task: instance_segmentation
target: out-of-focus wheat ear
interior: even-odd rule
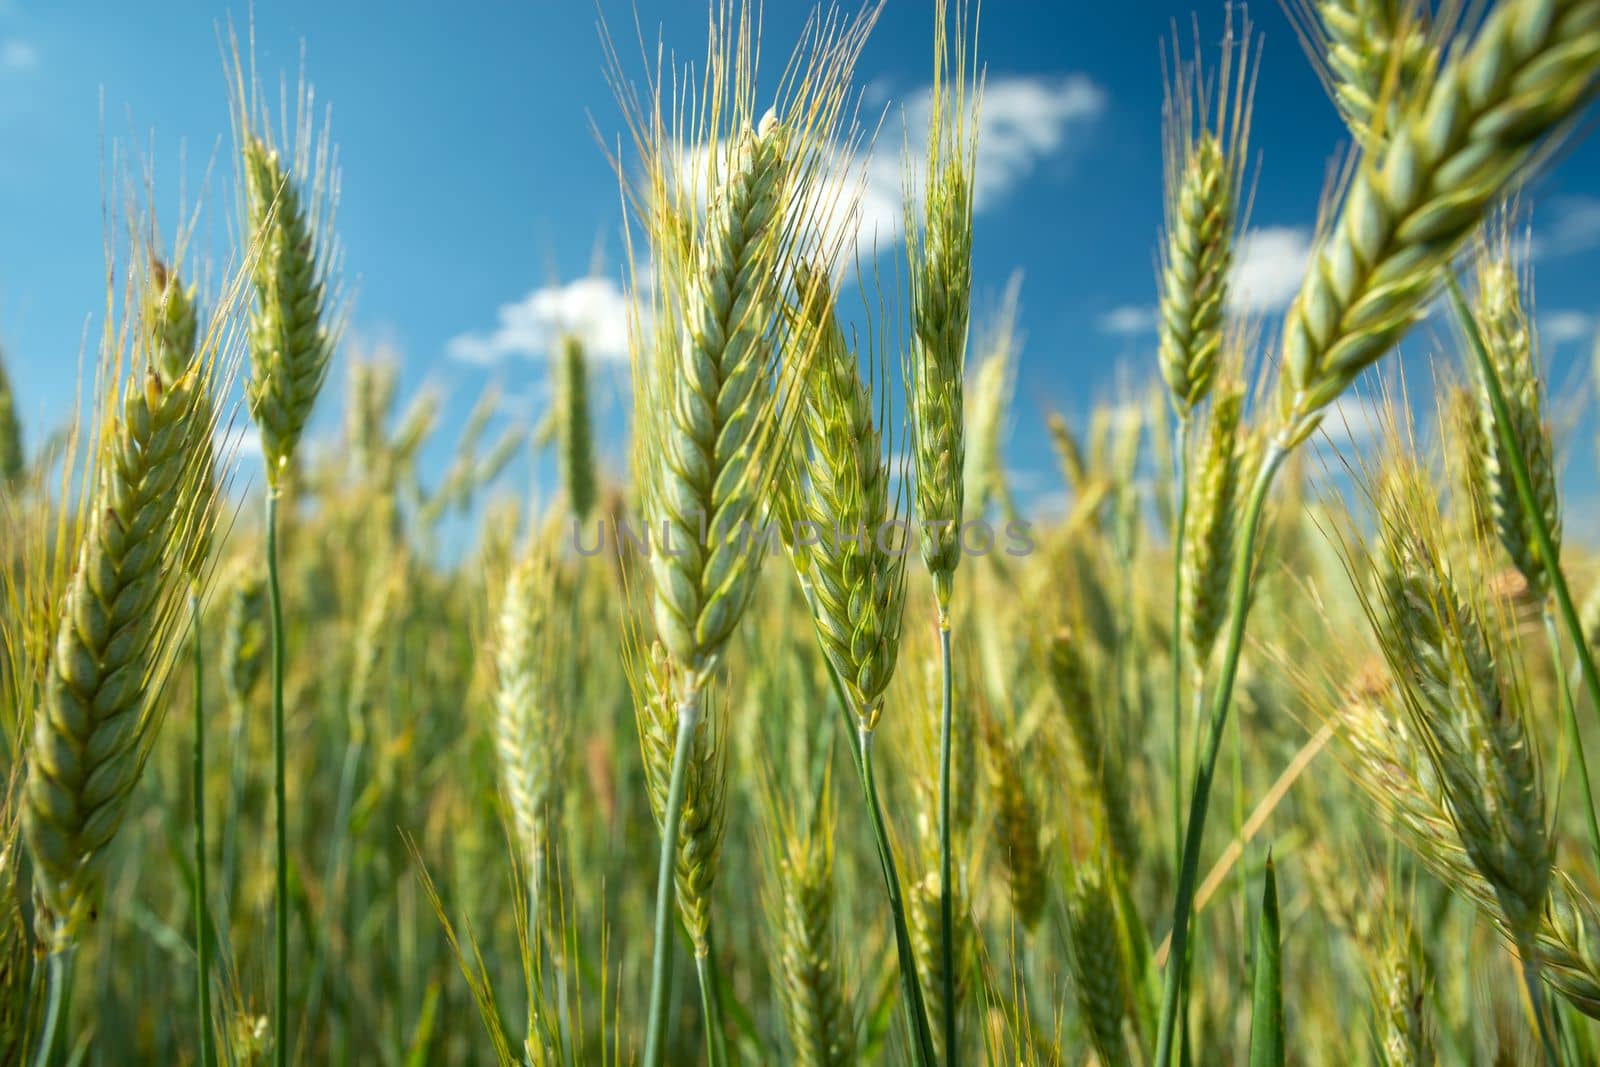
[[[1101,1063],[1109,1067],[1131,1063],[1122,1024],[1130,1001],[1128,970],[1118,932],[1120,925],[1115,897],[1110,887],[1111,876],[1098,861],[1090,860],[1075,864],[1066,890],[1067,958],[1079,1012],[1091,1044]]]
[[[568,731],[556,703],[560,694],[559,680],[552,675],[561,668],[557,630],[563,623],[552,616],[555,575],[547,547],[537,545],[511,567],[495,613],[494,642],[496,681],[494,700],[494,736],[502,783],[521,860],[526,867],[531,919],[537,923],[543,915],[544,883],[559,831],[560,783]]]
[[[1428,1005],[1429,987],[1426,957],[1413,927],[1404,919],[1392,917],[1386,921],[1382,942],[1372,960],[1369,975],[1376,1028],[1376,1052],[1382,1067],[1416,1067],[1436,1062],[1434,1030]]]
[[[697,722],[690,751],[675,864],[675,879],[679,909],[698,958],[710,952],[711,895],[716,876],[725,820],[727,781],[726,727],[718,712],[723,702],[706,698],[707,713]],[[678,720],[679,668],[659,643],[648,652],[648,660],[634,665],[636,714],[650,805],[658,824],[663,821],[668,798]]]
[[[799,305],[789,344],[811,356],[801,400],[804,446],[788,485],[795,522],[809,535],[792,539],[794,556],[807,583],[819,641],[848,693],[859,721],[869,730],[875,727],[898,660],[905,592],[905,555],[885,535],[904,525],[901,495],[891,497],[892,473],[884,444],[893,451],[892,431],[882,424],[886,402],[881,359],[869,346],[867,378],[836,317],[835,297],[825,273],[801,262],[795,266]]]
[[[1378,509],[1380,524],[1376,610],[1379,639],[1402,696],[1410,725],[1427,752],[1465,851],[1494,892],[1519,943],[1536,929],[1547,901],[1553,854],[1536,751],[1525,721],[1525,693],[1519,679],[1498,670],[1482,608],[1465,598],[1452,577],[1441,543],[1442,520],[1432,485],[1422,468],[1397,461],[1395,473],[1379,488]]]
[[[256,86],[246,87],[236,65],[234,108],[242,177],[242,239],[252,248],[254,301],[249,318],[250,369],[245,384],[247,404],[260,433],[270,489],[276,489],[290,465],[325,378],[344,323],[336,278],[340,256],[332,235],[340,178],[325,124],[314,135],[310,87],[300,85],[294,116],[282,116],[288,132],[275,135],[269,114],[257,103]]]
[[[1289,9],[1307,54],[1345,123],[1358,144],[1369,150],[1380,147],[1401,121],[1405,104],[1431,85],[1442,55],[1440,43],[1456,23],[1454,5],[1446,5],[1436,18],[1420,0],[1296,0]]]
[[[1516,269],[1509,219],[1503,219],[1479,253],[1477,265],[1477,297],[1473,317],[1499,380],[1510,414],[1509,429],[1528,471],[1535,502],[1559,552],[1561,521],[1552,436],[1545,414],[1536,337],[1523,295],[1528,283]],[[1483,450],[1481,494],[1489,506],[1500,542],[1537,597],[1543,599],[1549,590],[1549,568],[1560,562],[1542,560],[1529,517],[1524,512],[1496,422],[1488,387],[1480,378],[1477,390],[1481,441]]]
[[[264,579],[253,571],[236,576],[227,591],[221,654],[221,673],[225,693],[234,714],[243,714],[247,709],[250,697],[264,670],[268,649],[266,589]]]
[[[0,351],[0,487],[9,492],[15,491],[22,482],[25,468],[25,454],[23,448],[21,423],[16,408],[16,399],[10,379],[5,367],[4,354]]]
[[[935,16],[936,41],[931,113],[922,196],[907,188],[905,206],[912,331],[905,376],[910,415],[921,553],[934,582],[941,613],[947,612],[953,577],[961,556],[959,529],[964,517],[965,407],[963,396],[971,302],[972,223],[982,83],[972,70],[965,5],[959,6],[953,32],[949,25],[947,0],[939,0]]]
[[[581,524],[593,513],[596,500],[597,482],[593,450],[588,381],[588,360],[581,341],[576,335],[568,334],[560,341],[559,386],[558,396],[561,408],[559,419],[560,451],[563,479],[573,517]]]
[[[1040,821],[1037,809],[1026,788],[1026,780],[1014,749],[1000,722],[991,713],[983,713],[981,730],[986,756],[986,780],[995,820],[995,840],[1005,871],[1010,899],[1018,924],[1027,932],[1033,931],[1042,915],[1049,888],[1044,872]]]
[[[1204,74],[1197,41],[1194,56],[1185,63],[1175,42],[1173,68],[1163,107],[1164,145],[1164,213],[1159,302],[1159,366],[1178,418],[1185,421],[1210,391],[1223,347],[1233,249],[1248,209],[1247,167],[1250,121],[1260,48],[1246,14],[1236,24],[1230,7],[1215,81],[1216,101],[1208,99],[1209,80]]]
[[[1210,406],[1192,480],[1191,502],[1186,510],[1187,529],[1183,539],[1183,598],[1179,623],[1195,674],[1202,676],[1226,615],[1227,588],[1242,494],[1249,484],[1245,469],[1247,448],[1241,429],[1245,393],[1241,382],[1227,382],[1219,389]]]
[[[917,967],[924,980],[924,997],[934,1049],[941,1062],[947,1059],[949,1050],[945,1046],[946,1022],[951,1012],[961,1013],[968,999],[969,971],[973,949],[973,923],[960,879],[953,879],[951,896],[953,915],[951,957],[954,970],[951,984],[955,998],[953,1003],[946,999],[945,963],[941,938],[941,883],[937,861],[935,856],[927,863],[928,873],[910,885],[907,904],[908,922]],[[938,842],[932,841],[926,851],[932,853]]]
[[[69,943],[84,923],[96,917],[101,886],[98,863],[120,825],[159,714],[154,697],[183,628],[174,609],[178,581],[163,559],[174,532],[174,518],[192,511],[203,488],[192,476],[190,420],[196,379],[190,374],[164,386],[154,369],[145,369],[108,403],[116,413],[101,437],[96,485],[75,574],[66,593],[47,678],[34,721],[34,738],[23,802],[23,828],[34,863],[35,883],[62,943]]]
[[[1470,45],[1448,56],[1428,92],[1408,95],[1391,139],[1359,160],[1332,227],[1318,249],[1286,317],[1282,336],[1281,445],[1292,446],[1310,436],[1327,408],[1361,372],[1401,340],[1441,281],[1441,270],[1482,221],[1486,212],[1528,173],[1546,139],[1592,97],[1600,64],[1600,0],[1500,0],[1485,18]]]
[[[1083,456],[1082,447],[1067,420],[1058,412],[1052,411],[1047,417],[1047,425],[1053,448],[1060,463],[1066,485],[1076,493],[1082,493],[1088,482],[1088,472]]]
[[[1106,745],[1097,710],[1087,662],[1080,644],[1081,639],[1073,630],[1063,629],[1051,637],[1048,660],[1051,680],[1067,723],[1081,773],[1091,783],[1099,809],[1098,816],[1108,839],[1125,869],[1136,870],[1140,853],[1138,833],[1130,805],[1123,771]]]
[[[982,358],[973,380],[966,411],[967,441],[964,478],[966,509],[976,518],[985,518],[994,506],[1008,522],[1019,517],[1005,468],[1004,447],[1016,381],[1016,371],[1021,345],[1017,324],[1021,274],[1017,271],[1009,281],[1000,308],[993,321],[980,332]]]
[[[773,974],[796,1064],[806,1067],[837,1067],[856,1062],[856,1021],[845,979],[835,917],[834,848],[835,823],[830,781],[825,780],[815,811],[803,825],[790,804],[774,799],[768,807],[774,833],[770,848],[772,859],[765,911],[775,947]]]

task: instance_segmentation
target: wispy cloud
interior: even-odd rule
[[[1595,336],[1598,325],[1594,316],[1573,310],[1557,310],[1540,313],[1539,318],[1539,336],[1546,345],[1554,346],[1587,340]]]
[[[15,38],[0,40],[0,71],[16,73],[26,72],[35,68],[39,62],[39,54],[37,48],[29,42]]]
[[[1124,336],[1136,336],[1154,333],[1159,325],[1158,310],[1154,306],[1123,305],[1101,315],[1097,321],[1097,327],[1103,333]]]
[[[577,335],[591,358],[604,362],[624,362],[628,357],[629,299],[614,279],[593,276],[536,289],[517,302],[502,305],[497,312],[498,325],[493,331],[466,333],[456,336],[447,345],[448,356],[459,361],[478,364],[491,364],[513,355],[537,360],[548,356],[561,335],[569,332]]]
[[[1312,231],[1305,227],[1275,226],[1249,229],[1239,243],[1229,287],[1228,304],[1231,311],[1247,313],[1277,312],[1286,308],[1297,292],[1313,250]]]
[[[1567,256],[1600,247],[1600,197],[1575,195],[1554,198],[1540,205],[1536,214],[1542,221],[1536,226],[1529,253],[1536,258]]]

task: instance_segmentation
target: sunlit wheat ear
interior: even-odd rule
[[[836,319],[835,296],[824,273],[805,264],[797,264],[798,308],[789,338],[800,359],[809,352],[809,368],[799,384],[804,444],[790,485],[796,526],[791,544],[810,589],[809,597],[821,645],[846,688],[860,722],[870,730],[876,725],[898,657],[905,592],[905,522],[885,451],[886,387],[877,371],[883,365],[875,352],[868,351],[869,377],[863,378],[857,354]],[[879,389],[876,401],[869,381]]]
[[[240,73],[235,86],[235,119],[240,147],[243,191],[243,239],[256,249],[253,277],[255,299],[249,318],[250,366],[244,389],[250,412],[260,432],[269,485],[276,488],[290,465],[325,378],[342,326],[342,313],[334,277],[339,257],[332,236],[333,215],[338,195],[338,173],[325,129],[313,140],[310,89],[301,85],[291,132],[275,139],[266,110],[255,103],[255,86],[246,87]]]
[[[587,520],[595,509],[597,482],[593,449],[588,380],[588,360],[581,340],[574,334],[561,338],[558,376],[560,456],[563,480],[573,517],[581,523]]]
[[[1495,202],[1525,176],[1546,135],[1561,126],[1592,94],[1600,64],[1600,0],[1501,0],[1489,13],[1469,46],[1447,57],[1428,93],[1406,97],[1393,135],[1381,150],[1361,157],[1330,231],[1321,243],[1286,318],[1282,338],[1281,443],[1292,446],[1313,432],[1327,406],[1407,332],[1440,281],[1441,270]]]
[[[1067,941],[1067,960],[1074,983],[1079,1012],[1099,1061],[1109,1067],[1130,1063],[1122,1022],[1130,999],[1126,962],[1118,932],[1120,926],[1109,874],[1095,860],[1077,863],[1066,891]]]
[[[796,1063],[805,1067],[837,1067],[856,1062],[856,1024],[843,971],[843,958],[835,924],[834,817],[830,785],[825,785],[816,811],[802,827],[799,816],[781,801],[773,801],[772,874],[764,908],[775,946],[774,977]]]
[[[1185,419],[1210,391],[1222,351],[1233,251],[1248,203],[1246,171],[1250,123],[1259,49],[1252,50],[1252,27],[1246,15],[1236,26],[1230,9],[1214,85],[1204,74],[1199,52],[1184,63],[1174,47],[1175,68],[1164,102],[1164,233],[1161,254],[1159,364],[1174,410]]]
[[[1461,595],[1442,551],[1437,503],[1425,471],[1401,464],[1379,489],[1380,536],[1377,560],[1376,626],[1413,730],[1425,748],[1464,849],[1485,880],[1494,888],[1508,923],[1519,939],[1529,937],[1539,924],[1547,898],[1553,853],[1547,830],[1540,770],[1524,719],[1523,694],[1517,680],[1498,666],[1482,609]]]
[[[556,577],[547,547],[536,546],[514,565],[501,593],[494,624],[495,691],[494,700],[494,737],[502,783],[520,856],[527,869],[527,879],[535,920],[540,919],[539,905],[558,827],[560,788],[567,734],[565,717],[556,703],[562,690],[554,674],[562,668],[557,628],[565,624],[555,616]]]
[[[101,434],[96,462],[98,482],[85,506],[91,510],[77,558],[76,572],[65,594],[46,684],[35,716],[33,747],[23,799],[23,828],[33,860],[36,886],[63,939],[72,939],[81,924],[95,917],[101,887],[98,863],[118,830],[160,715],[155,696],[183,628],[174,609],[180,575],[163,561],[177,530],[174,517],[192,513],[209,486],[195,478],[192,390],[205,384],[205,378],[192,372],[165,386],[154,369],[137,366],[119,395],[108,398],[109,422]]]
[[[650,307],[637,309],[630,333],[637,419],[634,465],[649,533],[659,544],[651,559],[657,635],[681,670],[686,694],[697,690],[718,660],[749,599],[765,545],[749,533],[766,517],[774,482],[798,417],[798,398],[779,383],[780,307],[794,266],[802,254],[831,265],[841,237],[833,212],[848,209],[824,195],[829,170],[847,158],[852,134],[845,114],[849,77],[877,9],[856,20],[816,15],[778,86],[775,107],[759,108],[755,96],[756,22],[745,4],[714,19],[710,54],[697,90],[656,82],[654,102],[641,105],[623,74],[612,74],[645,166],[626,191],[649,248],[629,250],[635,293],[649,295]]]
[[[995,821],[994,825],[995,841],[1005,871],[1010,900],[1018,923],[1024,931],[1032,931],[1043,913],[1049,886],[1045,877],[1038,810],[1027,791],[1026,782],[1018,756],[999,721],[991,714],[984,714],[982,722],[982,737],[986,755],[986,779]]]
[[[697,956],[708,955],[712,890],[716,879],[724,829],[727,787],[727,745],[722,701],[708,695],[706,713],[698,720],[690,751],[675,865],[675,879],[679,909]],[[658,825],[662,822],[667,802],[678,723],[679,696],[684,687],[676,676],[680,670],[659,644],[648,652],[648,661],[635,662],[630,668],[649,802]]]
[[[1295,0],[1291,10],[1312,62],[1356,142],[1369,150],[1381,146],[1401,121],[1405,102],[1430,86],[1440,59],[1440,42],[1455,23],[1455,5],[1445,5],[1436,24],[1430,15],[1429,6],[1417,0]]]
[[[1248,481],[1249,445],[1241,428],[1245,392],[1240,382],[1224,382],[1210,404],[1193,479],[1181,560],[1184,597],[1180,621],[1185,643],[1196,672],[1203,672],[1226,616],[1227,585],[1236,533],[1235,522]]]
[[[1381,1067],[1415,1067],[1436,1062],[1436,1055],[1425,958],[1420,941],[1409,923],[1402,919],[1390,918],[1387,922],[1382,943],[1370,961],[1369,981],[1371,986],[1376,1030],[1376,1051]]]
[[[1017,323],[1021,273],[1013,274],[1000,309],[991,325],[980,333],[981,360],[973,376],[966,411],[967,440],[964,476],[964,507],[976,518],[985,518],[992,506],[997,506],[1008,521],[1017,517],[1017,507],[1009,486],[1004,455],[1004,446],[1015,388],[1021,341]]]
[[[25,456],[22,443],[22,428],[16,409],[15,395],[5,367],[4,353],[0,351],[0,490],[13,491],[22,483],[25,467]]]
[[[1477,299],[1472,315],[1499,380],[1510,413],[1509,427],[1517,449],[1528,468],[1536,504],[1559,553],[1561,520],[1551,433],[1545,414],[1535,331],[1523,301],[1523,286],[1514,262],[1509,222],[1503,220],[1496,236],[1480,251],[1477,268]],[[1531,522],[1521,507],[1506,450],[1501,440],[1487,386],[1480,380],[1476,386],[1479,426],[1477,445],[1482,449],[1482,462],[1478,466],[1481,499],[1487,502],[1500,543],[1539,599],[1549,591],[1549,567],[1560,562],[1542,559]]]
[[[963,520],[965,447],[963,396],[971,297],[972,226],[981,82],[973,82],[964,7],[959,10],[954,31],[948,26],[946,2],[940,0],[935,17],[936,45],[926,169],[920,199],[908,188],[905,205],[912,330],[905,375],[910,414],[921,553],[934,582],[942,613],[947,610],[953,576],[960,559],[959,528]]]

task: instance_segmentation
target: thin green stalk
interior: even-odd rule
[[[1173,464],[1175,507],[1175,524],[1173,528],[1173,596],[1170,639],[1172,728],[1171,796],[1173,827],[1173,859],[1175,867],[1181,862],[1183,834],[1182,791],[1184,781],[1183,728],[1183,647],[1182,642],[1183,576],[1183,557],[1188,499],[1186,474],[1190,421],[1187,416],[1179,415]]]
[[[644,1063],[645,1067],[658,1067],[663,1061],[667,1008],[668,970],[674,947],[672,931],[675,867],[682,808],[687,784],[687,768],[700,712],[699,693],[691,693],[679,704],[677,733],[666,807],[663,815],[662,844],[658,874],[652,980]]]
[[[857,736],[863,787],[886,886],[894,926],[901,980],[917,1063],[927,1067],[936,1067],[937,1060],[928,1023],[924,999],[916,967],[898,874],[882,811],[873,763],[873,732],[858,723]],[[954,1011],[953,1001],[946,1010]]]
[[[1561,692],[1563,712],[1569,745],[1572,749],[1582,790],[1592,858],[1596,869],[1600,871],[1600,822],[1597,818],[1590,776],[1570,683],[1566,671],[1555,619],[1547,601],[1543,608],[1542,615],[1553,663],[1554,672]]]
[[[695,963],[700,991],[702,1011],[706,1035],[708,1061],[711,1067],[726,1067],[727,1061],[726,1037],[723,1030],[722,1015],[715,961],[709,953],[705,956],[696,956]]]
[[[1574,644],[1586,690],[1596,713],[1600,715],[1600,678],[1564,574],[1549,526],[1537,504],[1527,464],[1512,435],[1510,413],[1498,375],[1471,314],[1457,278],[1452,271],[1447,278],[1447,289],[1453,308],[1461,324],[1489,394],[1497,431],[1510,466],[1520,503],[1533,533],[1564,623]]]
[[[1276,473],[1289,452],[1275,441],[1266,454],[1244,512],[1242,534],[1230,573],[1228,640],[1214,692],[1201,755],[1196,765],[1173,915],[1171,936],[1154,1064],[1170,1064],[1188,941],[1188,933],[1210,793],[1218,754],[1228,715],[1250,604],[1250,585],[1264,505]]]
[[[46,1012],[41,1033],[41,1040],[33,1059],[33,1067],[49,1067],[59,1031],[65,1023],[63,1005],[71,979],[70,962],[71,946],[52,952],[49,958],[48,969],[48,996]]]
[[[940,740],[939,804],[938,823],[941,879],[940,886],[940,910],[943,1002],[946,1006],[943,1035],[948,1067],[957,1067],[957,1013],[954,1009],[955,1003],[954,925],[952,888],[953,870],[951,831],[951,739],[953,727],[953,677],[949,612],[941,605],[939,611],[939,627],[942,673],[942,708]]]
[[[1550,1067],[1560,1067],[1562,1060],[1558,1052],[1548,1016],[1545,1010],[1535,946],[1530,941],[1518,947],[1521,960],[1520,970],[1530,1002],[1546,1063]]]
[[[206,756],[203,696],[203,655],[201,625],[201,602],[198,587],[191,587],[190,602],[192,633],[194,704],[194,730],[192,763],[195,882],[194,916],[196,932],[198,1015],[202,1067],[215,1067],[216,1057],[212,1021],[210,979],[211,967],[211,943],[208,904],[204,770]]]
[[[275,1065],[287,1067],[289,1042],[288,1027],[288,929],[289,919],[285,765],[285,726],[284,701],[285,639],[278,567],[278,492],[276,486],[269,486],[266,499],[266,544],[271,642],[271,674],[276,862],[275,879],[275,991],[273,1044]]]

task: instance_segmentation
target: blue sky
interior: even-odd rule
[[[626,393],[614,297],[622,266],[618,186],[594,134],[617,138],[621,119],[606,83],[595,7],[587,3],[329,5],[290,0],[256,8],[256,61],[265,81],[298,71],[302,45],[319,100],[331,104],[344,175],[338,227],[351,295],[351,346],[391,351],[404,361],[402,399],[427,382],[450,397],[433,464],[449,453],[450,429],[490,382],[505,390],[505,419],[537,420],[545,376],[542,346],[557,323],[587,322],[598,355],[614,361],[598,392],[617,459]],[[1207,47],[1221,35],[1221,3],[1050,4],[989,0],[983,8],[979,55],[990,76],[983,145],[987,192],[976,225],[976,305],[993,308],[1013,271],[1020,270],[1023,350],[1008,463],[1028,491],[1054,488],[1041,415],[1052,407],[1076,416],[1153,374],[1154,251],[1160,218],[1160,43],[1197,11]],[[248,7],[186,2],[144,6],[133,19],[122,4],[0,0],[0,336],[32,440],[66,418],[78,358],[103,306],[104,147],[113,142],[153,153],[159,206],[170,229],[181,195],[205,194],[201,231],[225,249],[233,174],[220,26],[250,17]],[[1261,176],[1242,257],[1252,310],[1268,315],[1286,303],[1304,258],[1328,164],[1343,143],[1341,127],[1281,7],[1264,2],[1251,12],[1265,39],[1253,135]],[[1554,381],[1569,387],[1585,372],[1600,305],[1600,143],[1583,137],[1533,190],[1538,310]],[[859,69],[869,104],[915,107],[930,78],[931,3],[890,0]],[[705,13],[696,3],[638,0],[639,21],[688,57],[702,54]],[[766,62],[775,70],[801,27],[806,5],[768,0]],[[629,3],[601,2],[638,74]],[[344,374],[336,369],[317,424],[336,425]],[[1414,367],[1449,333],[1425,329],[1406,347]],[[1589,436],[1568,442],[1573,473],[1593,471]]]

